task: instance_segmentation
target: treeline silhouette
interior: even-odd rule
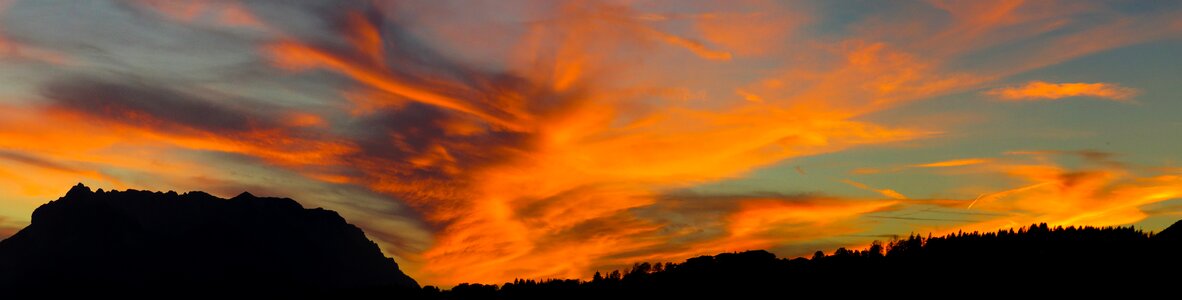
[[[1022,292],[1054,292],[1061,295],[1085,293],[1094,290],[1130,289],[1140,291],[1164,288],[1176,283],[1182,260],[1182,220],[1169,228],[1156,235],[1127,227],[1049,227],[1046,223],[993,232],[961,232],[938,237],[913,235],[884,243],[876,242],[866,249],[854,250],[840,248],[829,256],[819,250],[810,258],[778,258],[770,252],[760,250],[695,257],[680,263],[637,263],[629,270],[615,270],[605,274],[597,272],[591,281],[564,279],[536,280],[517,280],[499,285],[461,284],[449,290],[426,286],[423,295],[429,299],[664,299],[676,298],[707,299],[765,298],[768,294],[785,298],[814,295],[837,296],[863,296],[912,293],[911,297],[930,298],[946,292],[951,297]]]

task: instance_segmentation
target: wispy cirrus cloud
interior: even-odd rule
[[[847,179],[843,179],[842,182],[854,187],[860,189],[877,193],[885,197],[893,199],[908,199],[906,196],[892,189],[879,189],[875,188],[863,183]]]
[[[1033,81],[1022,85],[992,89],[984,92],[984,94],[997,97],[1007,101],[1027,101],[1056,100],[1069,97],[1089,97],[1100,98],[1117,101],[1128,101],[1140,93],[1137,89],[1125,87],[1114,83],[1053,83],[1041,81]]]
[[[1149,216],[1145,206],[1182,197],[1182,176],[1176,172],[1144,172],[1117,164],[1100,163],[1089,166],[1071,168],[1048,162],[1031,164],[1011,162],[991,166],[991,172],[999,172],[1023,182],[1016,187],[983,193],[965,207],[970,209],[1000,213],[1013,213],[1006,217],[972,224],[964,227],[985,230],[991,230],[1019,224],[1045,222],[1055,225],[1083,225],[1108,226],[1134,223]]]
[[[984,164],[992,161],[992,159],[986,158],[964,158],[962,159],[954,159],[934,162],[895,166],[888,168],[875,168],[863,167],[850,170],[849,173],[853,175],[864,175],[886,173],[895,173],[905,171],[916,168],[947,168],[968,166]],[[846,183],[865,189],[862,184],[854,184],[846,181]]]

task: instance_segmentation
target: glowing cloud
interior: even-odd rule
[[[1125,170],[1109,168],[1082,170],[1067,170],[1052,166],[1017,166],[1006,167],[1012,175],[1031,181],[1029,185],[986,195],[977,200],[973,208],[992,211],[1021,211],[1022,215],[1008,218],[1019,223],[1044,222],[1054,225],[1083,225],[1108,226],[1134,223],[1149,216],[1141,206],[1182,197],[1182,178],[1177,174],[1162,174],[1143,177],[1134,176]],[[989,222],[978,226],[989,227]]]
[[[1055,100],[1067,97],[1081,97],[1079,96],[1102,98],[1118,101],[1127,101],[1139,93],[1136,89],[1128,88],[1112,83],[1051,83],[1040,81],[1032,81],[1022,86],[999,88],[986,91],[985,94],[995,96],[1007,101],[1040,100]]]
[[[841,181],[842,182],[860,189],[873,192],[880,194],[885,197],[893,199],[908,199],[907,197],[898,192],[891,189],[876,189],[865,184],[847,179]]]
[[[771,247],[784,242],[805,240],[827,236],[846,234],[859,231],[851,222],[864,214],[883,210],[898,204],[898,201],[882,200],[805,199],[790,200],[778,199],[749,199],[741,202],[737,211],[726,217],[728,237],[721,241],[711,241],[726,246],[722,251],[741,249],[745,247]],[[825,231],[800,232],[805,228],[823,229]]]
[[[989,162],[990,160],[982,158],[969,158],[967,159],[959,159],[943,161],[922,164],[912,165],[912,167],[929,168],[956,167],[981,164]]]

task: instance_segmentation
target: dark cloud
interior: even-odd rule
[[[256,37],[235,32],[174,22],[160,17],[134,1],[52,1],[15,1],[0,20],[0,27],[7,37],[24,44],[63,53],[76,62],[85,62],[90,69],[116,72],[129,71],[161,80],[192,81],[218,80],[220,70],[253,60]]]
[[[410,102],[401,107],[380,110],[355,120],[348,132],[350,140],[358,147],[358,151],[346,159],[353,172],[358,172],[353,177],[370,186],[386,187],[385,192],[392,192],[390,196],[407,200],[416,207],[430,211],[443,207],[462,206],[469,195],[463,194],[468,187],[488,178],[480,178],[481,171],[487,167],[511,161],[531,146],[532,136],[526,133],[493,130],[486,125],[466,116],[424,104]],[[474,131],[460,134],[449,128],[455,126],[475,126]]]
[[[225,101],[214,102],[191,94],[142,82],[119,82],[112,80],[76,76],[62,78],[48,82],[42,89],[42,95],[60,107],[109,120],[136,125],[170,125],[186,127],[211,132],[244,132],[267,126],[266,122],[244,111],[225,105]]]
[[[436,151],[437,146],[449,147],[449,155],[459,161],[475,164],[482,161],[491,161],[505,158],[504,147],[524,147],[528,140],[528,135],[524,133],[495,130],[470,118],[440,109],[433,106],[417,103],[409,103],[401,108],[380,111],[361,121],[359,127],[365,134],[359,143],[366,155],[396,159],[411,155]],[[462,134],[451,132],[450,126],[474,126],[473,131]]]
[[[807,203],[832,200],[839,201],[844,199],[818,194],[786,194],[774,192],[755,192],[740,194],[719,194],[701,193],[685,190],[667,192],[659,198],[657,208],[664,210],[671,210],[712,214],[726,213],[736,209],[735,202],[753,199],[774,199],[778,201]]]
[[[484,167],[517,159],[532,148],[537,133],[528,128],[506,128],[495,121],[518,124],[523,120],[556,111],[574,99],[550,94],[519,76],[502,72],[479,70],[451,59],[411,32],[406,25],[390,17],[399,7],[394,4],[376,6],[367,1],[295,1],[281,5],[265,2],[249,2],[248,7],[267,23],[289,34],[290,42],[338,60],[349,67],[375,74],[378,81],[393,82],[459,101],[461,106],[479,112],[481,116],[414,101],[396,93],[382,89],[348,72],[339,72],[338,76],[356,80],[356,90],[370,91],[401,103],[371,109],[349,118],[347,128],[340,131],[360,149],[348,158],[351,164],[365,174],[362,181],[369,183],[385,182],[404,187],[396,195],[414,197],[417,192],[428,190],[461,190]],[[444,193],[427,196],[434,203],[457,195]],[[366,35],[376,33],[379,38],[378,44],[367,44]]]
[[[512,73],[485,69],[457,61],[412,31],[412,24],[390,17],[399,15],[400,5],[389,3],[376,6],[367,1],[301,1],[291,5],[285,2],[283,8],[273,7],[274,3],[262,2],[249,3],[253,10],[269,23],[290,34],[296,44],[325,54],[354,68],[363,69],[378,75],[385,81],[396,81],[401,85],[413,86],[419,89],[461,101],[464,106],[507,122],[519,122],[532,117],[558,112],[580,98],[574,92],[569,95],[554,95],[551,91]],[[373,89],[372,83],[358,82],[358,89]],[[342,77],[356,79],[351,75],[337,74]],[[394,98],[403,97],[399,95],[388,95]],[[306,17],[290,18],[297,15]]]
[[[8,160],[22,163],[42,168],[65,172],[77,172],[80,170],[35,156],[17,152],[7,151],[0,151],[0,159]]]
[[[356,61],[363,61],[369,59],[355,47],[354,41],[364,38],[364,26],[371,26],[379,34],[384,65],[392,71],[406,75],[408,80],[416,80],[422,75],[443,76],[453,80],[469,79],[470,69],[444,56],[417,37],[402,22],[390,18],[388,10],[395,10],[399,7],[388,2],[377,5],[372,1],[350,0],[307,0],[281,2],[253,1],[244,3],[251,11],[265,21],[305,43],[311,44],[336,56]]]
[[[1054,156],[1055,157],[1076,157],[1086,162],[1104,166],[1117,167],[1123,167],[1124,164],[1116,160],[1117,154],[1110,152],[1088,149],[1081,150],[1044,150],[1022,151],[1015,151],[1007,152],[1007,154],[1016,155]]]

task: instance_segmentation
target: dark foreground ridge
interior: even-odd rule
[[[37,295],[101,293],[160,296],[166,299],[198,294],[221,294],[227,296],[266,295],[374,295],[386,299],[402,298],[420,291],[418,283],[400,271],[393,259],[385,257],[376,244],[366,238],[360,229],[348,223],[335,212],[318,208],[306,209],[292,199],[262,198],[245,193],[230,199],[223,199],[201,192],[179,194],[130,190],[124,191],[94,192],[79,183],[63,197],[41,206],[34,211],[30,225],[6,240],[0,241],[0,294],[25,293]]]
[[[884,244],[877,242],[866,250],[839,249],[830,255],[818,251],[812,258],[778,259],[774,254],[760,250],[695,257],[680,263],[639,263],[629,269],[595,274],[592,281],[568,280],[517,280],[500,285],[462,284],[444,292],[426,287],[430,299],[795,299],[869,297],[936,299],[980,298],[984,296],[1004,298],[1044,295],[1059,297],[1119,292],[1126,296],[1147,293],[1175,294],[1182,267],[1182,220],[1156,235],[1143,232],[1130,227],[1049,227],[1045,224],[994,232],[959,233],[937,237],[911,236]]]
[[[858,250],[839,249],[830,255],[819,251],[810,258],[785,259],[763,250],[695,257],[679,263],[637,263],[629,270],[596,273],[590,281],[570,279],[518,280],[502,284],[462,284],[449,290],[419,286],[359,230],[331,210],[305,209],[291,199],[259,198],[246,193],[226,200],[197,191],[184,194],[140,191],[104,192],[77,185],[63,197],[39,207],[33,214],[32,224],[0,244],[0,297],[16,299],[53,299],[60,295],[108,295],[166,299],[294,299],[778,299],[876,297],[887,295],[910,298],[965,298],[1051,295],[1060,297],[1108,292],[1136,295],[1147,293],[1175,294],[1182,264],[1182,221],[1154,235],[1128,227],[1050,227],[1045,224],[993,232],[959,233],[935,237],[914,235]]]

